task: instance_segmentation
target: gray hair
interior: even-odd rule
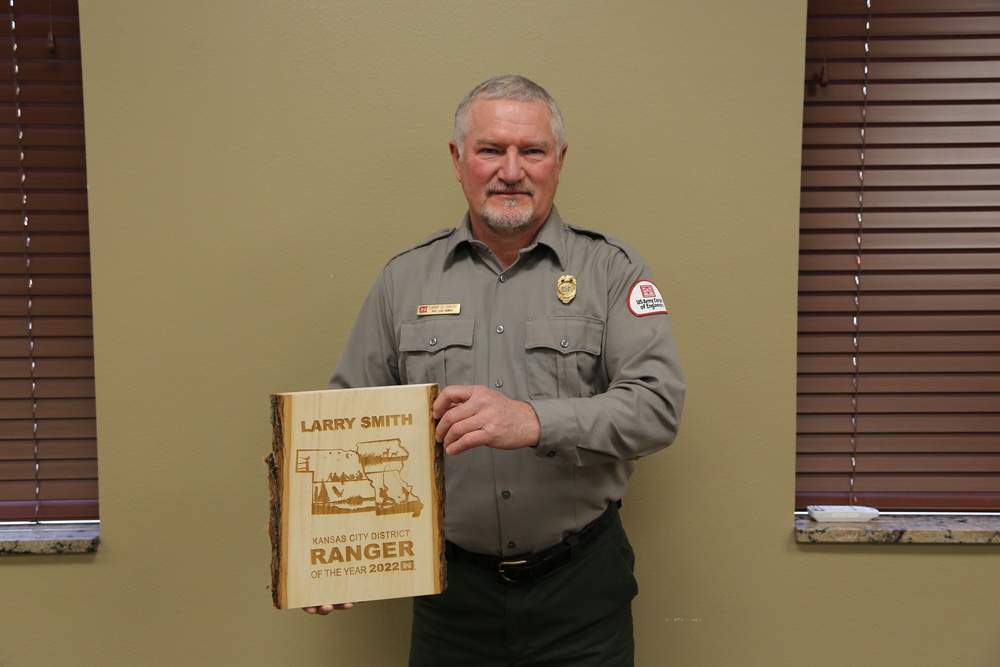
[[[540,100],[546,103],[550,111],[552,133],[556,141],[557,159],[565,142],[565,129],[562,114],[554,99],[540,86],[527,78],[517,75],[503,75],[486,80],[471,91],[458,106],[455,115],[453,137],[460,157],[462,152],[463,142],[468,131],[467,116],[471,103],[478,99],[509,99],[524,102]]]

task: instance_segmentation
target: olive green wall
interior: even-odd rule
[[[0,663],[6,667],[46,665],[403,665],[408,642],[409,602],[370,603],[326,619],[270,608],[264,457],[269,449],[268,393],[323,387],[362,299],[380,266],[396,251],[459,219],[464,205],[446,151],[454,105],[474,84],[491,75],[515,71],[536,79],[560,101],[567,119],[569,151],[557,202],[565,219],[626,239],[645,252],[668,299],[690,388],[682,434],[674,447],[641,462],[623,511],[639,555],[640,596],[635,603],[639,666],[997,665],[1000,657],[997,551],[990,548],[851,546],[800,547],[792,539],[798,170],[805,1],[600,2],[591,0],[531,2],[304,0],[288,2],[82,0],[82,19],[93,257],[103,542],[97,555],[77,557],[8,557],[0,562]]]

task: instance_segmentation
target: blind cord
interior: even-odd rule
[[[30,384],[30,403],[32,430],[34,501],[33,520],[38,522],[41,512],[41,498],[38,430],[35,343],[33,327],[33,278],[31,270],[31,232],[29,222],[24,146],[24,134],[21,122],[22,115],[21,90],[19,79],[19,60],[17,54],[18,49],[14,5],[16,0],[9,0],[9,21],[13,55],[12,62],[14,85],[14,105],[16,120],[20,198],[26,291],[26,314],[29,380]]]
[[[855,505],[859,504],[855,491],[857,471],[858,439],[858,417],[860,362],[860,342],[862,253],[863,245],[865,177],[865,171],[867,136],[867,120],[870,76],[871,10],[871,0],[866,0],[867,11],[864,50],[864,63],[862,93],[860,141],[860,162],[858,174],[859,182],[855,266],[855,292],[854,301],[855,311],[853,319],[853,354],[852,401],[851,470],[849,484],[849,504]]]

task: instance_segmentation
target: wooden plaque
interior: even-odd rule
[[[270,532],[272,551],[272,593],[274,605],[282,609],[440,593],[445,587],[446,572],[442,518],[444,494],[442,449],[435,441],[431,407],[439,391],[436,384],[272,394],[273,451],[267,458],[271,498]]]

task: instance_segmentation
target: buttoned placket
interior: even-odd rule
[[[504,375],[510,370],[509,366],[516,357],[509,348],[511,341],[505,334],[508,325],[502,319],[510,310],[504,307],[511,297],[509,292],[511,276],[507,271],[503,271],[497,278],[494,300],[490,312],[501,320],[493,322],[493,333],[489,357],[490,361],[490,371],[495,390],[502,391],[504,384]],[[511,533],[511,524],[503,519],[508,514],[506,505],[511,501],[513,494],[509,486],[510,480],[505,480],[502,473],[498,473],[495,483],[500,521],[500,538],[507,554],[518,552],[516,536]],[[501,452],[494,453],[494,457],[503,456]]]
[[[502,324],[498,324],[495,329],[496,335],[502,335],[505,329]],[[503,388],[503,379],[501,378],[496,379],[494,384],[497,389]]]
[[[530,317],[545,311],[544,307],[539,308],[536,301],[545,298],[548,282],[539,278],[548,272],[534,270],[537,245],[522,251],[516,263],[505,268],[487,247],[473,241],[480,270],[475,271],[475,280],[490,280],[493,288],[483,289],[475,310],[477,318],[483,318],[482,324],[477,323],[477,335],[485,336],[486,351],[478,338],[477,365],[482,364],[476,372],[477,381],[510,398],[522,400],[529,399],[525,362],[525,339],[527,322]],[[521,469],[524,454],[494,450],[488,454],[492,459],[492,483],[498,523],[498,542],[503,556],[516,556],[525,552],[522,531],[532,532],[533,526],[525,524],[526,503],[533,493],[524,487],[525,480]],[[557,300],[553,277],[551,299]],[[551,458],[556,454],[552,451],[544,454]],[[573,345],[568,339],[564,346]]]

